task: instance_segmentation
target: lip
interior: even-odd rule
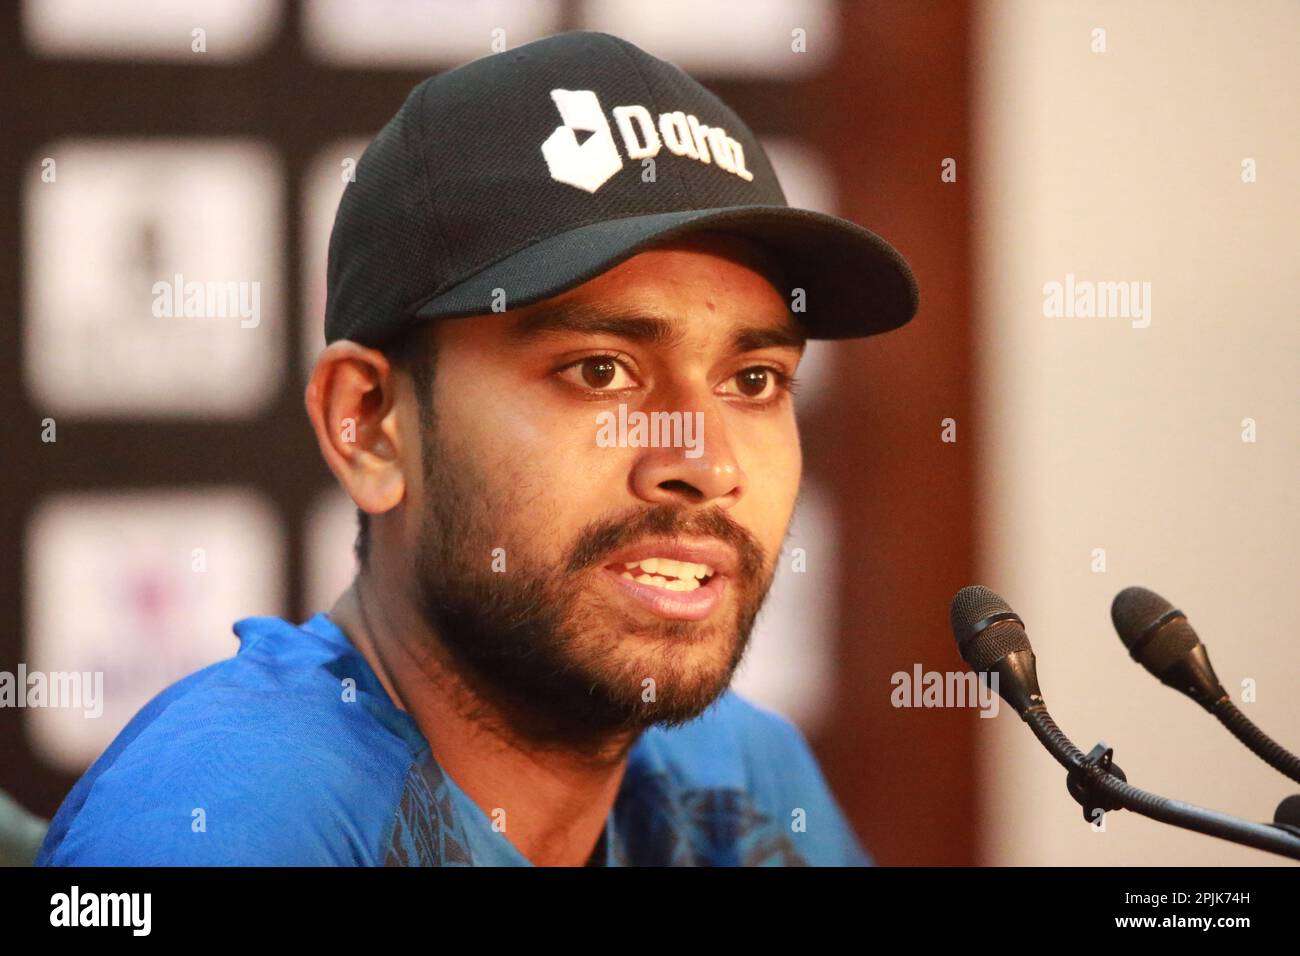
[[[652,557],[664,557],[679,561],[709,565],[714,571],[714,578],[735,576],[738,562],[735,551],[720,542],[707,540],[669,539],[649,539],[615,552],[605,563],[606,566],[630,563]]]
[[[727,586],[727,578],[717,572],[703,585],[691,592],[674,592],[621,577],[621,572],[607,566],[601,569],[603,575],[632,599],[659,616],[670,619],[694,621],[702,620],[710,615],[720,603]]]
[[[694,621],[706,619],[719,605],[738,564],[735,552],[719,542],[678,539],[651,539],[615,552],[602,568],[603,574],[630,598],[657,615],[669,619]],[[651,557],[660,557],[687,562],[708,565],[714,572],[705,584],[691,592],[673,592],[622,577],[622,565]]]

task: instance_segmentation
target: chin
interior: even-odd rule
[[[729,687],[736,665],[734,631],[725,635],[715,630],[686,643],[660,635],[651,637],[624,637],[613,654],[606,652],[596,666],[600,672],[599,683],[604,684],[611,698],[622,701],[647,724],[668,721],[684,721],[700,714]]]

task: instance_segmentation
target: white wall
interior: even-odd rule
[[[1051,713],[1083,751],[1104,738],[1131,781],[1150,790],[1252,819],[1270,820],[1277,801],[1300,788],[1253,757],[1196,705],[1155,681],[1129,659],[1109,624],[1109,601],[1120,588],[1137,583],[1159,591],[1188,613],[1229,691],[1253,678],[1259,699],[1242,709],[1292,750],[1300,750],[1300,644],[1294,618],[1300,551],[1298,397],[1300,366],[1300,5],[1293,1],[1096,3],[995,0],[979,11],[975,68],[980,409],[976,428],[981,474],[981,581],[1001,592],[1026,619]],[[995,721],[980,721],[984,795],[982,860],[994,864],[1264,864],[1282,859],[1170,828],[1126,812],[1109,815],[1105,833],[1093,833],[1065,791],[1064,774],[1008,708]],[[1078,279],[1151,282],[1151,325],[1143,330],[1124,318],[1047,318],[1042,286],[1069,273]],[[1240,181],[1245,157],[1257,160],[1258,182]],[[1106,53],[1090,52],[1094,27],[1106,29]],[[1242,419],[1258,422],[1258,442],[1242,442]],[[1105,548],[1106,572],[1091,570],[1093,548]]]

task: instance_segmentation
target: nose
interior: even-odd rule
[[[735,504],[744,493],[747,481],[730,443],[722,419],[705,402],[682,412],[680,433],[670,418],[656,419],[647,408],[655,434],[669,433],[684,440],[675,447],[662,447],[668,442],[660,441],[660,447],[642,448],[630,475],[631,490],[638,497],[651,504],[710,505],[728,508]],[[670,423],[668,428],[656,427],[655,421]],[[693,441],[695,445],[684,447],[686,441]]]

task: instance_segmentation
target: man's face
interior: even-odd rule
[[[783,296],[757,269],[747,242],[725,237],[700,237],[687,244],[646,252],[562,296],[518,310],[440,323],[434,391],[434,428],[425,435],[422,468],[408,463],[404,537],[413,558],[413,600],[481,694],[516,713],[516,731],[538,739],[569,742],[693,718],[727,688],[771,581],[797,496],[802,458],[788,382],[802,356],[802,338]]]

